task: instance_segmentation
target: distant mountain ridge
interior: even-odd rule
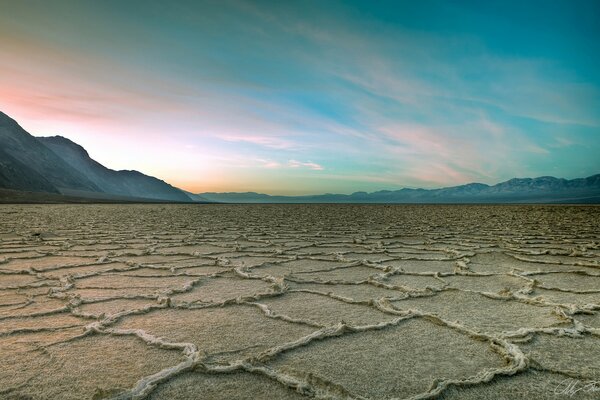
[[[19,202],[27,198],[27,192],[48,193],[48,201],[57,202],[62,196],[70,202],[79,199],[134,202],[143,201],[250,203],[381,203],[385,204],[420,203],[600,203],[600,173],[589,177],[569,180],[546,176],[535,178],[515,178],[493,185],[474,183],[437,189],[417,189],[383,190],[370,193],[356,192],[349,195],[331,194],[300,196],[275,196],[253,192],[205,193],[195,194],[183,191],[161,180],[137,171],[122,170],[116,171],[106,167],[92,159],[83,147],[62,136],[34,137],[27,132],[14,120],[0,111],[0,191]],[[30,194],[32,199],[41,197]]]
[[[188,202],[194,201],[182,191],[157,178],[145,175],[137,171],[116,171],[105,167],[91,158],[84,148],[68,139],[60,136],[48,137],[35,137],[31,135],[4,113],[0,112],[0,188],[22,191],[51,193],[72,196],[103,199],[128,200],[128,199]]]
[[[229,203],[388,203],[392,204],[397,203],[600,203],[600,173],[586,178],[579,178],[570,180],[546,176],[535,178],[515,178],[493,185],[474,183],[437,189],[417,189],[383,190],[370,193],[362,192],[356,192],[349,195],[339,194],[330,194],[303,196],[274,196],[252,192],[238,193],[218,193],[210,192],[197,194],[198,198],[210,201]]]

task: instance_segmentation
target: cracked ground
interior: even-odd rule
[[[596,399],[600,397],[600,277],[600,207],[589,206],[185,205],[2,205],[0,211],[0,399],[378,399],[554,399],[559,398]]]

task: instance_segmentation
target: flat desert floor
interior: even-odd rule
[[[600,206],[235,205],[0,205],[0,398],[5,399],[340,399],[600,399]]]

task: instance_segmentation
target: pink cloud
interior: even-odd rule
[[[276,161],[268,159],[256,159],[257,162],[260,163],[263,168],[274,169],[281,168],[282,166],[282,164]]]

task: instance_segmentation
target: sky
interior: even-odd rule
[[[579,0],[527,1],[246,1],[0,0],[0,110],[12,117],[34,136],[62,135],[84,146],[93,158],[112,169],[136,169],[193,192],[253,191],[274,194],[348,193],[407,187],[433,188],[475,182],[492,184],[515,177],[557,176],[567,178],[586,177],[600,172],[600,2]]]

